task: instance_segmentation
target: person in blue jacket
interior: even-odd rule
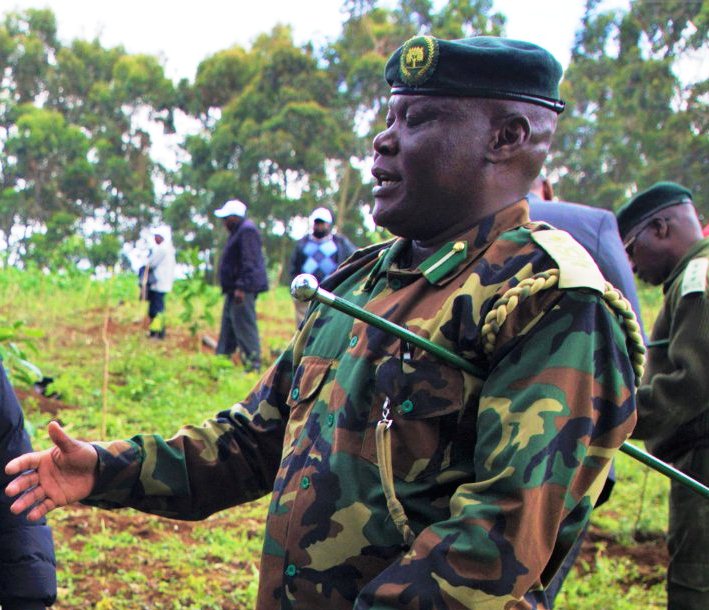
[[[9,507],[12,500],[0,492],[0,609],[5,610],[40,610],[55,603],[57,588],[54,548],[51,532],[44,519],[37,522],[28,522],[24,516],[11,514]],[[0,490],[8,483],[11,477],[4,474],[4,466],[12,459],[32,450],[29,438],[24,429],[24,418],[19,404],[0,361]]]
[[[256,299],[259,293],[268,291],[268,281],[259,230],[253,222],[246,218],[247,207],[242,201],[235,199],[225,202],[223,206],[214,212],[215,216],[222,219],[229,236],[222,254],[219,267],[219,277],[222,291],[225,296],[220,333],[216,353],[229,356],[238,349],[246,371],[259,371],[261,363],[261,356],[256,314]]]
[[[642,324],[640,308],[633,273],[620,237],[617,221],[612,211],[564,201],[552,200],[553,190],[541,175],[536,179],[528,196],[530,207],[530,218],[535,221],[542,221],[568,232],[588,251],[598,266],[605,278],[627,298],[636,314],[642,329]]]

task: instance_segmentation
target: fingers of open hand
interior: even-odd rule
[[[27,519],[30,521],[36,521],[40,519],[57,506],[55,502],[49,498],[45,498],[42,502],[36,505],[32,509],[27,515]]]
[[[24,492],[33,487],[37,486],[39,482],[39,474],[34,470],[30,470],[13,479],[6,487],[5,490],[6,495],[10,497],[14,497]]]
[[[32,521],[39,519],[56,506],[55,502],[48,498],[43,487],[39,483],[39,477],[37,473],[33,471],[22,475],[10,483],[6,489],[6,493],[11,496],[15,496],[20,494],[11,507],[11,511],[15,514],[19,514],[31,508],[26,518]]]
[[[22,455],[8,462],[5,467],[5,473],[9,475],[19,474],[23,471],[29,470],[37,468],[40,460],[40,452],[34,452]]]

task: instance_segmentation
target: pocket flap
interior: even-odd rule
[[[304,356],[296,370],[293,383],[291,387],[286,401],[289,406],[292,407],[302,402],[312,399],[321,388],[327,376],[328,371],[332,365],[332,360],[311,356]]]
[[[392,409],[400,416],[407,419],[422,419],[443,416],[460,410],[463,405],[464,391],[463,376],[461,371],[432,360],[424,359],[406,361],[393,357],[382,362],[377,368],[375,376],[376,391],[389,397]]]

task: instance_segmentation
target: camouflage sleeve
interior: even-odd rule
[[[625,336],[613,316],[596,294],[569,291],[556,298],[553,308],[524,329],[527,336],[502,348],[482,389],[475,438],[475,481],[459,486],[450,501],[450,518],[427,527],[418,534],[411,549],[363,589],[354,608],[361,610],[440,608],[452,610],[517,607],[524,594],[550,578],[585,523],[605,478],[614,452],[628,436],[634,425],[633,373],[625,345]]]
[[[281,456],[285,421],[287,417],[286,395],[290,386],[292,370],[291,351],[287,350],[271,368],[245,400],[220,413],[200,426],[185,426],[168,441],[157,435],[136,435],[129,440],[95,444],[99,456],[98,481],[86,503],[105,508],[132,507],[142,511],[180,519],[197,520],[228,507],[260,497],[271,491]]]

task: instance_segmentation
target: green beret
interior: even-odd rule
[[[490,98],[516,100],[543,106],[560,114],[566,105],[559,97],[559,84],[562,74],[562,68],[558,61],[546,50],[532,43],[504,38],[483,36],[457,40],[443,40],[428,36],[417,36],[404,43],[389,59],[385,68],[385,78],[392,88],[391,94],[428,95]]]
[[[649,188],[635,195],[617,211],[617,219],[621,237],[624,239],[632,229],[648,219],[661,209],[682,203],[692,201],[692,194],[690,190],[678,184],[671,182],[658,182]]]

